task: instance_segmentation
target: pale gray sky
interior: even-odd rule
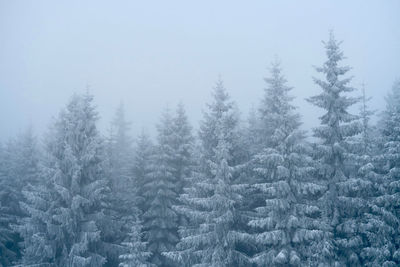
[[[296,88],[292,91],[298,98],[296,102],[303,116],[304,126],[307,130],[317,124],[320,111],[304,101],[306,97],[316,94],[319,89],[312,83],[312,76],[316,74],[312,66],[321,65],[326,58],[321,41],[327,39],[329,29],[333,29],[337,38],[344,41],[342,47],[347,57],[346,63],[353,67],[351,73],[354,77],[353,85],[358,86],[365,80],[367,93],[373,96],[372,106],[380,110],[384,105],[383,97],[400,74],[400,1],[346,1],[134,1],[40,1],[0,0],[0,140],[13,135],[31,123],[39,134],[44,132],[52,116],[56,116],[73,92],[84,92],[89,83],[101,116],[100,127],[106,129],[119,101],[124,100],[128,119],[132,121],[135,134],[143,126],[152,131],[165,105],[174,106],[180,101],[184,102],[191,120],[195,125],[200,120],[205,103],[210,99],[210,90],[220,74],[233,99],[237,101],[245,118],[252,103],[257,104],[263,92],[265,75],[270,62],[277,54],[281,59],[289,84]]]

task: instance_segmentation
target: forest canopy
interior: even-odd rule
[[[0,145],[0,266],[223,266],[400,266],[400,81],[395,81],[386,100],[386,107],[379,114],[370,107],[365,91],[352,86],[351,67],[343,64],[344,54],[332,31],[323,45],[326,59],[315,68],[314,82],[319,92],[306,101],[319,109],[319,125],[313,129],[302,129],[302,117],[294,103],[293,87],[286,78],[279,59],[271,62],[262,97],[246,119],[241,118],[241,112],[221,79],[217,80],[211,94],[211,101],[206,105],[198,128],[192,127],[183,103],[163,111],[156,127],[156,139],[143,130],[138,136],[132,136],[123,103],[118,108],[106,134],[98,129],[99,114],[92,94],[74,94],[56,117],[44,136],[37,136],[31,128]]]

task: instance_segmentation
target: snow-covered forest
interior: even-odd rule
[[[89,93],[72,95],[44,135],[39,136],[30,128],[0,145],[0,266],[213,266],[400,266],[400,81],[395,81],[386,98],[386,107],[378,111],[372,109],[369,104],[370,97],[360,88],[351,88],[351,68],[343,63],[344,55],[339,41],[332,32],[320,49],[325,51],[325,61],[315,68],[314,84],[320,92],[306,100],[319,109],[319,127],[303,131],[301,115],[293,101],[292,89],[297,85],[287,82],[279,60],[272,61],[266,74],[263,96],[249,115],[244,117],[221,78],[210,91],[212,100],[206,105],[199,127],[194,127],[187,116],[184,103],[164,110],[156,127],[156,138],[152,137],[145,131],[136,136],[132,136],[123,104],[116,111],[108,132],[100,131],[98,125],[100,115],[95,104],[96,98]]]

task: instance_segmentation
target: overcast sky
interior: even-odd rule
[[[353,86],[358,87],[365,81],[367,94],[373,96],[372,106],[377,109],[384,108],[384,98],[395,79],[400,77],[400,1],[347,1],[115,1],[36,1],[0,0],[0,141],[8,138],[31,124],[39,135],[45,131],[52,117],[56,116],[74,92],[85,92],[88,84],[101,116],[100,127],[106,129],[120,101],[124,101],[128,118],[133,124],[134,135],[143,127],[152,132],[164,106],[174,107],[179,101],[183,102],[194,125],[200,120],[205,104],[210,98],[210,91],[220,74],[230,94],[238,104],[245,119],[252,104],[257,105],[263,93],[264,83],[263,79],[268,73],[267,67],[277,54],[280,58],[289,84],[294,87],[293,94],[297,96],[296,103],[303,117],[304,128],[308,130],[317,124],[321,111],[313,107],[303,99],[316,94],[320,89],[312,82],[312,76],[318,76],[312,66],[319,66],[326,60],[322,40],[326,40],[330,29],[334,30],[337,39],[343,40],[342,47],[347,58],[345,63],[352,67]]]

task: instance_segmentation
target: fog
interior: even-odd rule
[[[318,75],[312,66],[321,66],[325,59],[322,41],[328,38],[329,30],[333,30],[337,39],[343,40],[342,48],[347,58],[345,63],[352,67],[351,73],[354,77],[352,85],[359,88],[364,81],[367,94],[373,97],[371,104],[374,109],[381,110],[384,106],[384,97],[399,74],[400,64],[400,1],[274,1],[135,1],[98,1],[0,1],[0,140],[5,140],[32,124],[37,135],[45,132],[50,121],[68,101],[73,92],[81,93],[87,90],[93,95],[101,117],[100,128],[105,132],[119,102],[124,101],[127,117],[132,123],[133,134],[137,134],[143,127],[152,132],[162,110],[167,106],[174,107],[180,100],[184,103],[191,121],[194,125],[198,123],[215,81],[221,76],[229,93],[238,104],[244,120],[252,104],[257,106],[263,93],[268,66],[275,56],[279,57],[289,84],[294,87],[295,101],[303,117],[304,127],[307,131],[317,124],[319,112],[304,99],[317,93],[319,89],[313,82],[312,77]]]

